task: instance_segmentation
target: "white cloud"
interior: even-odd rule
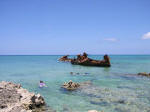
[[[150,39],[150,32],[148,32],[142,36],[142,39]]]
[[[105,38],[107,39],[103,39],[107,41],[116,42],[118,40],[115,38]]]

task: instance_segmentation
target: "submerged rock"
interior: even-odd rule
[[[62,112],[72,112],[72,111],[68,106],[64,105],[63,108]]]
[[[78,73],[72,72],[70,72],[70,75],[75,76],[77,75],[84,76],[90,75],[90,73],[86,73],[88,72],[84,73],[80,73],[76,72]]]
[[[119,112],[149,112],[150,102],[149,104],[150,100],[148,99],[149,97],[149,91],[143,91],[142,87],[141,89],[137,88],[139,89],[134,88],[136,89],[120,88],[110,88],[102,86],[99,86],[92,84],[91,80],[86,82],[78,83],[80,86],[76,89],[77,90],[73,92],[72,91],[73,95],[78,95],[82,97],[82,96],[86,98],[86,101],[90,103],[91,105],[95,105],[96,107],[100,107],[102,110],[98,110],[98,112],[101,112],[104,108],[105,109],[104,111],[108,112],[106,111],[112,112],[110,111]]]
[[[46,109],[46,105],[43,97],[39,94],[30,93],[30,92],[23,88],[22,88],[20,84],[15,84],[10,82],[6,82],[2,81],[1,83],[0,81],[0,111],[3,112],[44,112],[48,109]]]
[[[144,91],[144,93],[142,96],[143,90],[132,89],[122,88],[124,89],[113,88],[109,88],[100,86],[100,87],[93,84],[89,81],[89,82],[81,84],[82,83],[78,83],[80,84],[80,90],[79,88],[77,92],[74,93],[77,95],[84,96],[88,97],[85,99],[92,104],[90,105],[95,105],[106,108],[109,110],[111,108],[116,112],[141,112],[142,110],[146,112],[149,112],[145,110],[148,110],[150,106],[149,102],[150,101],[146,99],[148,98],[143,99],[143,95],[145,98],[149,92]],[[134,111],[126,111],[128,110],[132,110],[133,107],[136,110]],[[121,110],[123,111],[118,111]],[[117,111],[116,109],[117,107]]]

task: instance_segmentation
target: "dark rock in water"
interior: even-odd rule
[[[46,105],[43,97],[39,94],[36,95],[36,94],[28,92],[27,90],[22,88],[20,84],[15,84],[10,82],[6,82],[2,81],[1,83],[0,81],[0,108],[1,112],[43,112],[47,111]],[[53,111],[48,111],[51,112]]]
[[[66,82],[60,87],[63,88],[66,90],[70,91],[77,90],[77,89],[80,90],[84,89],[86,86],[86,88],[92,84],[90,81],[83,82],[81,83],[77,83],[73,82],[70,80],[67,84]]]
[[[59,60],[60,61],[71,62],[72,59],[68,58],[68,55],[64,55],[66,56],[62,56]]]
[[[77,58],[72,59],[67,57],[69,56],[67,55],[66,55],[60,58],[59,61],[71,62],[72,64],[76,65],[91,66],[106,67],[110,67],[111,66],[110,59],[108,55],[104,55],[104,59],[102,60],[96,60],[88,58],[87,52],[86,54],[84,51],[83,55],[79,55],[81,54],[77,55]]]
[[[142,73],[138,73],[138,75],[143,76],[145,76],[150,77],[150,73],[144,73],[146,72]]]
[[[78,73],[70,72],[70,76],[71,75],[77,76],[75,75],[86,76],[90,74],[91,73]]]
[[[108,106],[110,104],[106,102],[102,102],[90,101],[91,105],[92,104],[103,106]]]
[[[132,87],[124,86],[117,86],[117,88],[124,89],[124,88],[127,89],[134,89]]]
[[[72,59],[71,62],[72,64],[76,65],[91,66],[106,67],[110,67],[111,66],[110,61],[110,59],[108,55],[104,55],[104,59],[102,60],[96,60],[88,58],[86,53],[84,53],[83,56],[79,55],[77,55],[77,59]]]
[[[85,75],[91,74],[89,73],[85,73]]]
[[[119,100],[118,103],[123,104],[125,104],[125,101],[123,100]]]
[[[70,72],[71,75],[73,75],[73,72]]]
[[[127,80],[135,80],[135,77],[131,76],[131,74],[129,75],[125,75],[127,76],[121,75],[120,77]]]
[[[72,81],[67,82],[69,83],[65,83],[62,85],[62,89],[63,88],[70,91],[75,90],[78,88],[79,88],[80,84],[72,82]]]

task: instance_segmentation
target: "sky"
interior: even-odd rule
[[[0,0],[0,55],[46,55],[69,54],[78,54],[83,52],[87,52],[89,54],[150,54],[150,0]]]

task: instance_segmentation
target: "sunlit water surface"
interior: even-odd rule
[[[150,78],[144,77],[140,77],[133,74],[140,72],[150,72],[150,55],[110,55],[112,65],[110,68],[94,67],[89,67],[76,65],[72,65],[69,63],[60,62],[56,61],[62,56],[0,56],[0,81],[4,80],[7,81],[11,81],[22,84],[22,86],[32,92],[39,93],[43,95],[45,99],[47,104],[52,108],[58,112],[64,112],[68,111],[77,112],[86,112],[89,110],[97,110],[107,112],[150,112]],[[94,84],[80,91],[70,92],[65,91],[60,88],[63,83],[71,80],[77,82],[91,81]],[[47,88],[39,88],[38,84],[40,80],[46,81]],[[103,57],[101,55],[89,56],[95,59],[102,59]],[[70,75],[70,72],[78,73],[81,75]]]

